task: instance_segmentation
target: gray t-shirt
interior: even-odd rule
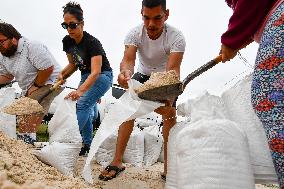
[[[47,82],[44,84],[54,84],[55,81],[61,69],[59,65],[53,56],[49,51],[46,46],[40,43],[31,41],[25,38],[20,38],[18,42],[18,47],[16,53],[12,57],[7,57],[0,55],[0,75],[10,74],[14,76],[16,81],[17,81],[19,86],[22,90],[22,94],[25,95],[27,91],[31,86],[33,84],[39,70],[43,70],[48,68],[54,65],[54,70]]]
[[[186,45],[185,39],[183,35],[180,31],[173,27],[167,24],[165,24],[163,32],[159,38],[155,40],[150,39],[147,33],[146,29],[143,24],[141,24],[130,31],[127,35],[124,41],[124,45],[132,45],[137,47],[138,57],[139,58],[138,71],[139,72],[146,75],[151,75],[152,72],[161,72],[166,70],[166,67],[170,53],[175,52],[184,52]]]

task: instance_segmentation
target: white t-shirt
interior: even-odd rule
[[[170,53],[175,52],[184,52],[186,44],[185,39],[183,35],[180,31],[173,27],[167,24],[166,23],[163,32],[159,38],[155,40],[150,39],[147,33],[146,29],[143,24],[141,24],[130,31],[127,35],[124,42],[125,45],[132,45],[137,47],[139,62],[137,71],[141,73],[149,76],[153,72],[161,72],[166,70],[166,67]]]
[[[7,57],[0,55],[0,75],[10,74],[14,76],[16,81],[17,81],[19,86],[22,90],[22,94],[25,95],[27,91],[34,82],[35,78],[37,77],[37,73],[39,70],[43,70],[48,68],[54,66],[53,72],[48,80],[45,84],[53,84],[55,81],[61,69],[60,65],[57,62],[53,56],[49,51],[46,46],[37,42],[32,42],[27,39],[22,37],[18,42],[18,47],[16,52],[12,57]]]

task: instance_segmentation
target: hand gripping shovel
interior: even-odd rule
[[[188,75],[182,82],[174,84],[158,87],[143,91],[137,94],[142,99],[153,101],[163,101],[171,99],[176,97],[183,93],[184,90],[187,84],[191,81],[196,77],[213,67],[217,64],[222,61],[222,57],[220,54],[219,56],[200,67],[196,70]]]

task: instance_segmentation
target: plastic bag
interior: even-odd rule
[[[159,129],[159,125],[156,125],[148,127],[144,129],[143,128],[144,138],[144,165],[146,166],[150,166],[157,162],[158,159],[161,153],[163,144],[163,137],[161,132]]]
[[[118,128],[123,122],[137,118],[148,114],[153,111],[157,108],[164,105],[163,104],[156,102],[149,101],[140,99],[134,91],[133,89],[141,85],[138,81],[132,79],[128,81],[129,88],[123,95],[116,103],[112,105],[108,112],[105,116],[93,140],[82,174],[83,178],[88,182],[92,183],[93,181],[91,172],[91,168],[90,164],[102,142],[107,138],[113,133],[117,132]]]
[[[57,108],[53,116],[48,125],[49,138],[49,142],[51,143],[57,141],[55,142],[70,143],[80,143],[82,142],[82,138],[79,131],[79,127],[76,114],[76,101],[68,100],[61,100],[59,103]],[[64,96],[60,94],[61,98],[64,98]]]
[[[76,162],[80,152],[81,144],[75,143],[64,143],[54,142],[44,147],[40,150],[36,150],[32,152],[38,157],[38,159],[45,163],[54,167],[60,171],[63,174],[67,176],[73,176],[73,174],[75,167]]]

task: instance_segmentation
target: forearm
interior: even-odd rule
[[[14,76],[13,76],[9,74],[5,75],[0,75],[0,84],[6,84],[10,82],[14,79]]]
[[[251,41],[252,38],[255,33],[271,7],[271,2],[268,0],[263,0],[260,2],[257,0],[245,1],[247,0],[237,0],[235,6],[233,14],[230,19],[229,22],[227,31],[222,35],[221,39],[221,43],[235,50],[240,48]]]
[[[72,75],[77,69],[75,65],[71,63],[69,63],[61,72],[63,78],[66,79]]]
[[[34,82],[36,85],[41,86],[45,85],[46,81],[48,80],[52,73],[54,68],[54,66],[52,66],[44,70],[39,70],[36,78]]]
[[[134,68],[135,62],[133,61],[122,60],[122,62],[120,64],[120,71],[126,70],[130,70],[133,75],[134,71]]]
[[[95,83],[100,74],[101,73],[91,73],[84,82],[78,89],[79,90],[84,93],[89,90],[91,86]]]

